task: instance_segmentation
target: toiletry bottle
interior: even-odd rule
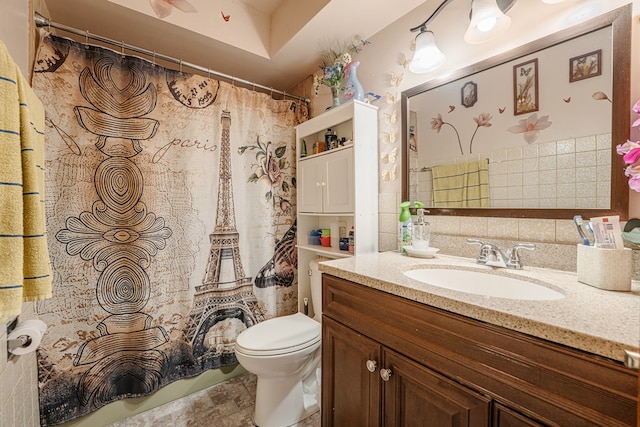
[[[410,201],[405,201],[400,204],[401,211],[400,213],[398,227],[398,250],[402,253],[406,252],[403,246],[411,246],[411,232],[412,220],[410,210]]]
[[[337,147],[337,135],[335,131],[334,131],[330,128],[328,128],[326,132],[324,137],[325,139],[325,150],[329,150]]]
[[[350,254],[354,254],[355,250],[355,231],[354,226],[352,226],[350,231],[349,232],[349,240],[348,251]]]
[[[424,214],[425,210],[420,207],[417,211],[417,216],[412,226],[412,245],[415,250],[426,250],[429,248],[430,240],[430,223],[426,221]]]
[[[307,153],[306,142],[303,138],[301,141],[301,145],[300,156],[301,158],[306,157]]]

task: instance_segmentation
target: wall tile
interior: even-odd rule
[[[472,238],[482,238],[487,236],[487,218],[483,217],[460,217],[459,222],[459,233],[460,235]]]
[[[487,225],[487,235],[491,238],[513,240],[518,240],[518,219],[510,218],[488,218]]]
[[[399,206],[396,203],[396,193],[380,193],[379,196],[379,212],[382,213],[391,213],[391,214],[395,213]]]
[[[521,241],[544,242],[555,242],[555,220],[540,219],[520,218],[518,224],[518,237]]]

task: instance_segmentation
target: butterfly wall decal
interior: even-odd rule
[[[189,1],[185,0],[149,0],[151,6],[158,18],[162,19],[170,15],[174,7],[183,12],[188,13],[194,13],[198,11]]]
[[[389,104],[394,104],[398,101],[398,97],[388,92],[386,92],[386,102]]]
[[[381,160],[383,164],[395,163],[398,148],[394,147],[391,151],[385,153],[381,153]]]
[[[502,114],[503,114],[506,109],[506,106],[501,108],[499,106],[498,110],[501,115]]]
[[[571,96],[567,97],[569,98],[563,98],[563,101],[566,103],[570,103],[571,101]]]
[[[225,15],[221,10],[221,14],[224,20],[224,21],[228,22],[230,19],[230,15]]]
[[[397,119],[397,112],[396,110],[392,110],[394,111],[390,114],[388,113],[384,113],[386,123],[391,124],[395,124]]]
[[[402,74],[397,74],[392,72],[390,81],[391,85],[396,86],[394,87],[399,87],[403,79],[404,75]]]
[[[396,135],[394,130],[393,132],[384,132],[383,135],[385,144],[386,143],[390,144],[395,143],[396,139]]]
[[[411,62],[404,53],[401,53],[400,55],[399,62],[402,67],[403,65],[403,68],[407,68]]]
[[[455,106],[453,105],[449,105],[449,109],[448,113],[450,113],[455,110]]]
[[[395,165],[390,169],[383,169],[381,172],[382,176],[385,181],[392,181],[396,179],[396,165]]]

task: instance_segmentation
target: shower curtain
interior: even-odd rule
[[[53,425],[87,414],[108,403],[128,397],[147,395],[176,380],[197,375],[204,371],[238,363],[233,348],[236,336],[246,328],[265,319],[297,311],[297,274],[295,206],[295,125],[307,119],[307,105],[298,102],[273,100],[267,95],[194,74],[168,69],[140,58],[46,34],[36,54],[33,86],[46,109],[46,194],[47,228],[53,276],[53,299],[36,304],[38,315],[49,327],[38,353],[41,425]]]

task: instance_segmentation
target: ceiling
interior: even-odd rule
[[[319,52],[324,48],[356,38],[368,38],[426,1],[423,0],[188,0],[199,12],[186,13],[174,8],[171,15],[159,20],[147,0],[45,0],[52,21],[105,37],[217,71],[236,78],[250,81],[279,90],[287,90],[317,70],[321,62]],[[426,0],[435,6],[438,0]]]

